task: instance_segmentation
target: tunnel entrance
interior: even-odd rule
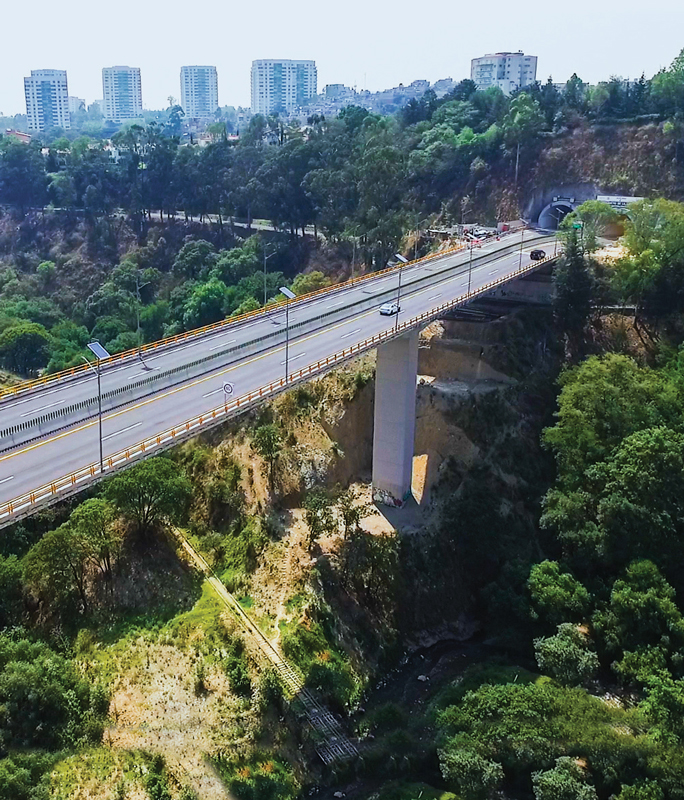
[[[571,201],[558,200],[548,205],[540,212],[538,220],[538,227],[548,230],[557,230],[560,224],[565,217],[575,209]]]

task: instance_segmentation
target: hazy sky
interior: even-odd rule
[[[595,82],[615,74],[636,78],[644,71],[648,77],[671,62],[684,46],[684,0],[591,0],[514,2],[497,0],[479,3],[437,0],[426,2],[359,0],[332,3],[307,0],[261,0],[257,2],[116,0],[106,3],[87,0],[15,2],[0,0],[0,113],[25,112],[22,78],[32,69],[55,68],[68,70],[69,93],[91,101],[102,96],[101,67],[121,64],[141,67],[144,107],[165,108],[169,94],[179,99],[180,65],[207,64],[218,66],[220,105],[249,105],[249,73],[251,61],[257,58],[312,58],[318,63],[319,91],[328,83],[341,83],[375,91],[418,79],[467,78],[470,58],[499,50],[521,50],[538,56],[538,79],[564,81],[575,71],[586,81]]]

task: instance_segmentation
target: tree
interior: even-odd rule
[[[308,547],[312,548],[316,540],[321,536],[333,534],[337,527],[333,511],[332,501],[328,493],[321,489],[316,489],[308,493],[304,502],[306,524],[309,530]]]
[[[329,278],[319,271],[313,271],[309,273],[301,273],[297,275],[291,286],[292,291],[298,296],[310,293],[329,286],[331,282]]]
[[[609,652],[623,659],[616,667],[625,677],[645,682],[648,678],[654,663],[660,664],[679,676],[684,675],[684,619],[675,601],[675,591],[652,562],[643,560],[633,562],[627,569],[623,578],[616,580],[613,586],[608,607],[596,613],[594,620],[596,630],[603,637]],[[629,652],[641,657],[628,657]],[[647,672],[642,669],[645,664]]]
[[[46,366],[49,360],[50,348],[52,341],[50,335],[42,325],[31,322],[21,322],[10,326],[0,333],[0,358],[6,369],[22,375],[29,375]]]
[[[199,284],[194,290],[187,303],[183,317],[183,324],[186,329],[190,329],[203,326],[221,320],[224,316],[224,309],[227,298],[227,287],[222,281],[213,278],[205,283]]]
[[[440,753],[440,767],[442,775],[449,785],[456,789],[465,800],[483,800],[494,796],[504,777],[502,765],[484,757],[474,751],[466,749],[447,748]]]
[[[554,312],[559,329],[566,335],[572,356],[579,356],[581,348],[581,343],[585,327],[590,315],[594,283],[591,271],[579,243],[576,230],[572,229],[568,234],[564,254],[554,271],[555,292],[554,299]]]
[[[7,138],[0,143],[0,201],[8,204],[17,206],[22,214],[30,207],[43,206],[46,200],[46,180],[45,167],[39,143],[33,142],[28,146],[11,138]]]
[[[77,535],[81,537],[89,551],[89,556],[106,579],[111,580],[113,563],[119,553],[122,539],[121,532],[116,525],[116,513],[114,508],[107,500],[100,498],[92,498],[83,502],[72,512],[69,522]]]
[[[538,103],[526,92],[521,92],[512,100],[508,113],[503,121],[503,127],[505,140],[509,146],[514,146],[516,155],[515,164],[515,185],[517,188],[521,147],[526,146],[534,141],[543,128],[545,123],[543,115]]]
[[[597,654],[589,649],[587,637],[577,626],[571,623],[563,623],[558,626],[556,635],[545,638],[534,639],[535,655],[540,670],[549,674],[564,685],[573,686],[583,683],[593,677],[598,669],[599,664]]]
[[[580,621],[588,611],[590,596],[585,587],[568,572],[562,572],[559,563],[547,560],[533,566],[527,583],[533,603],[533,617],[541,616],[550,622],[557,625],[568,619]]]
[[[597,200],[590,200],[584,202],[564,218],[561,224],[561,228],[569,233],[573,230],[573,225],[577,222],[582,223],[582,245],[585,253],[591,253],[598,248],[598,238],[604,235],[609,226],[617,222],[618,216],[614,209],[608,204]]]
[[[47,533],[33,546],[23,560],[24,575],[27,585],[42,598],[64,608],[75,592],[78,596],[84,613],[87,613],[89,606],[86,588],[89,553],[88,545],[81,534],[76,532],[69,523],[65,523],[55,530]]]
[[[192,485],[174,462],[164,457],[155,457],[147,460],[113,478],[106,489],[107,498],[133,521],[138,532],[146,533],[156,526],[179,521],[183,516],[192,493]]]
[[[535,800],[596,800],[597,796],[595,788],[587,783],[585,773],[576,760],[569,757],[559,757],[551,770],[536,772],[532,775],[533,788]]]
[[[275,469],[277,461],[279,457],[282,445],[282,439],[278,427],[272,423],[262,425],[255,430],[252,439],[252,447],[259,456],[266,461],[268,469],[268,476],[270,491],[274,493],[275,487]]]
[[[632,358],[615,354],[609,354],[602,357],[591,356],[579,366],[565,371],[560,378],[561,391],[558,400],[557,423],[543,432],[543,441],[553,452],[557,460],[560,487],[571,489],[586,488],[585,471],[590,465],[606,460],[626,437],[637,431],[660,426],[677,427],[681,419],[682,404],[677,386],[661,372],[637,365]]]
[[[18,623],[22,606],[22,567],[16,555],[10,555],[6,557],[0,555],[0,630]]]

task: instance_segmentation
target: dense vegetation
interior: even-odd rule
[[[247,423],[231,442],[237,452],[196,442],[116,476],[78,504],[70,503],[2,533],[0,558],[0,798],[45,799],[55,763],[83,762],[102,737],[112,675],[107,650],[133,650],[143,640],[192,652],[192,692],[202,698],[224,679],[237,707],[233,741],[213,754],[218,769],[239,800],[295,797],[305,782],[287,730],[294,718],[272,673],[259,673],[244,642],[191,579],[181,603],[160,588],[155,607],[143,593],[149,574],[126,581],[142,563],[178,564],[166,537],[170,526],[181,523],[225,585],[249,608],[248,586],[279,536],[282,506],[302,500],[307,556],[317,560],[301,593],[285,599],[290,621],[279,623],[279,646],[305,680],[340,715],[360,706],[372,672],[392,661],[403,638],[468,610],[501,648],[496,663],[472,668],[415,714],[389,703],[359,715],[359,733],[373,733],[356,768],[364,780],[408,782],[380,796],[414,798],[412,780],[428,780],[425,798],[449,790],[464,800],[504,796],[524,800],[678,800],[684,796],[684,427],[684,205],[660,198],[631,205],[625,225],[623,255],[611,265],[592,255],[614,214],[599,204],[587,203],[564,223],[565,254],[557,268],[555,312],[523,315],[518,335],[507,340],[505,367],[520,380],[505,393],[484,395],[463,412],[458,424],[489,456],[464,475],[445,470],[440,506],[430,529],[404,538],[370,534],[359,525],[365,510],[352,491],[319,486],[315,477],[289,488],[284,478],[301,449],[294,425],[314,418],[329,401],[320,385],[297,389]],[[535,158],[550,141],[556,149],[584,125],[649,124],[672,144],[670,188],[681,178],[684,63],[681,57],[650,81],[610,81],[590,89],[574,77],[560,93],[549,82],[508,99],[496,90],[478,93],[468,80],[441,101],[429,94],[390,119],[349,108],[335,120],[312,119],[306,133],[258,117],[236,145],[220,133],[208,148],[180,147],[172,129],[155,123],[123,130],[109,147],[92,139],[52,139],[46,149],[0,141],[0,360],[7,371],[25,376],[78,363],[91,337],[115,351],[259,307],[287,283],[299,294],[326,285],[332,275],[300,269],[314,249],[298,235],[313,224],[326,235],[316,266],[331,258],[342,275],[351,264],[380,268],[409,231],[427,222],[516,215]],[[152,798],[191,797],[174,784],[162,758],[141,755],[142,789]],[[278,231],[254,237],[231,220],[269,218]],[[318,542],[337,536],[334,558],[317,559]],[[361,372],[345,384],[349,401],[370,377]],[[607,310],[633,306],[634,317],[610,316]],[[265,487],[258,501],[246,493],[262,478]],[[217,214],[203,227],[188,220]]]

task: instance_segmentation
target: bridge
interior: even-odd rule
[[[546,232],[523,231],[473,247],[462,247],[401,265],[254,312],[102,360],[98,371],[87,365],[0,391],[0,528],[77,492],[116,471],[228,420],[371,349],[377,349],[373,474],[375,497],[391,504],[401,504],[410,490],[415,422],[415,395],[419,330],[441,316],[522,277],[553,260],[554,240]],[[379,314],[379,307],[400,297],[400,313],[391,317]],[[532,261],[530,252],[543,246],[550,255],[542,261]]]

